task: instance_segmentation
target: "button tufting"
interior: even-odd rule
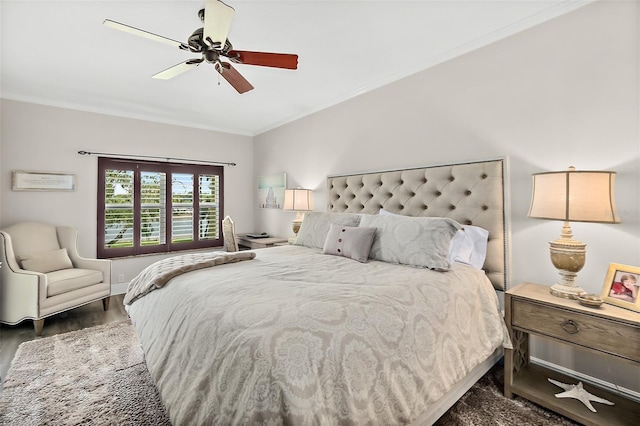
[[[450,210],[455,210],[456,208],[456,206],[455,205],[451,205],[450,208]]]
[[[485,179],[489,176],[486,174],[482,174],[481,177],[483,179]]]
[[[484,205],[483,207],[482,205],[482,209],[486,211],[487,209],[488,211],[488,206]]]
[[[439,191],[436,191],[436,196],[440,196],[443,194]]]
[[[465,195],[469,196],[470,194],[471,196],[471,192],[472,191],[469,190],[465,191]]]
[[[468,225],[472,225],[472,221],[470,220],[465,220],[465,224]]]

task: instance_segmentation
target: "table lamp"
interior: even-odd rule
[[[297,189],[286,189],[285,192],[283,206],[283,210],[288,211],[296,211],[296,216],[292,223],[292,228],[296,237],[304,217],[305,212],[313,210],[312,195],[312,191],[308,189],[295,188]]]
[[[574,167],[569,167],[567,171],[538,173],[533,175],[533,191],[528,217],[564,221],[560,238],[549,243],[551,261],[558,270],[562,280],[550,287],[550,293],[556,296],[575,300],[579,294],[585,291],[575,284],[577,273],[584,267],[586,256],[586,244],[574,239],[569,223],[569,221],[607,223],[620,223],[615,207],[614,192],[615,172],[605,171],[576,171]]]

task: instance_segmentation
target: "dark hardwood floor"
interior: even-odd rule
[[[102,301],[98,301],[58,314],[45,318],[43,331],[41,336],[35,336],[32,320],[26,320],[14,326],[0,324],[0,377],[3,382],[18,348],[21,343],[28,341],[104,324],[119,321],[126,320],[128,316],[124,308],[123,302],[124,294],[111,296],[109,311],[103,311]]]

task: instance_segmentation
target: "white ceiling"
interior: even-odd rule
[[[225,1],[237,10],[228,36],[235,49],[299,54],[298,70],[286,70],[244,65],[234,66],[256,89],[240,95],[206,63],[171,80],[152,80],[152,75],[182,61],[199,55],[178,50],[167,45],[108,28],[101,23],[109,19],[184,42],[195,29],[202,26],[196,12],[204,6],[204,0],[65,1],[1,0],[1,96],[5,98],[252,136],[407,76],[585,5],[592,0],[342,1]]]

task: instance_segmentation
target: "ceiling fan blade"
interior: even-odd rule
[[[178,64],[173,66],[158,73],[152,76],[152,78],[159,79],[167,80],[172,78],[185,72],[193,68],[198,66],[204,60],[200,59],[193,59]]]
[[[207,0],[205,6],[204,29],[203,39],[214,43],[214,45],[220,49],[224,47],[235,11],[232,7],[227,5],[221,1],[217,0]]]
[[[172,46],[177,47],[182,50],[189,50],[189,46],[187,44],[162,36],[152,33],[124,24],[107,19],[105,19],[103,23],[105,26],[139,36],[144,37],[149,39],[167,44]]]
[[[297,69],[298,55],[294,54],[269,53],[265,52],[258,52],[235,50],[231,50],[226,54],[232,62],[242,64],[291,69]]]
[[[221,62],[215,65],[216,70],[237,90],[237,92],[241,94],[251,90],[254,88],[239,72],[228,63]]]

